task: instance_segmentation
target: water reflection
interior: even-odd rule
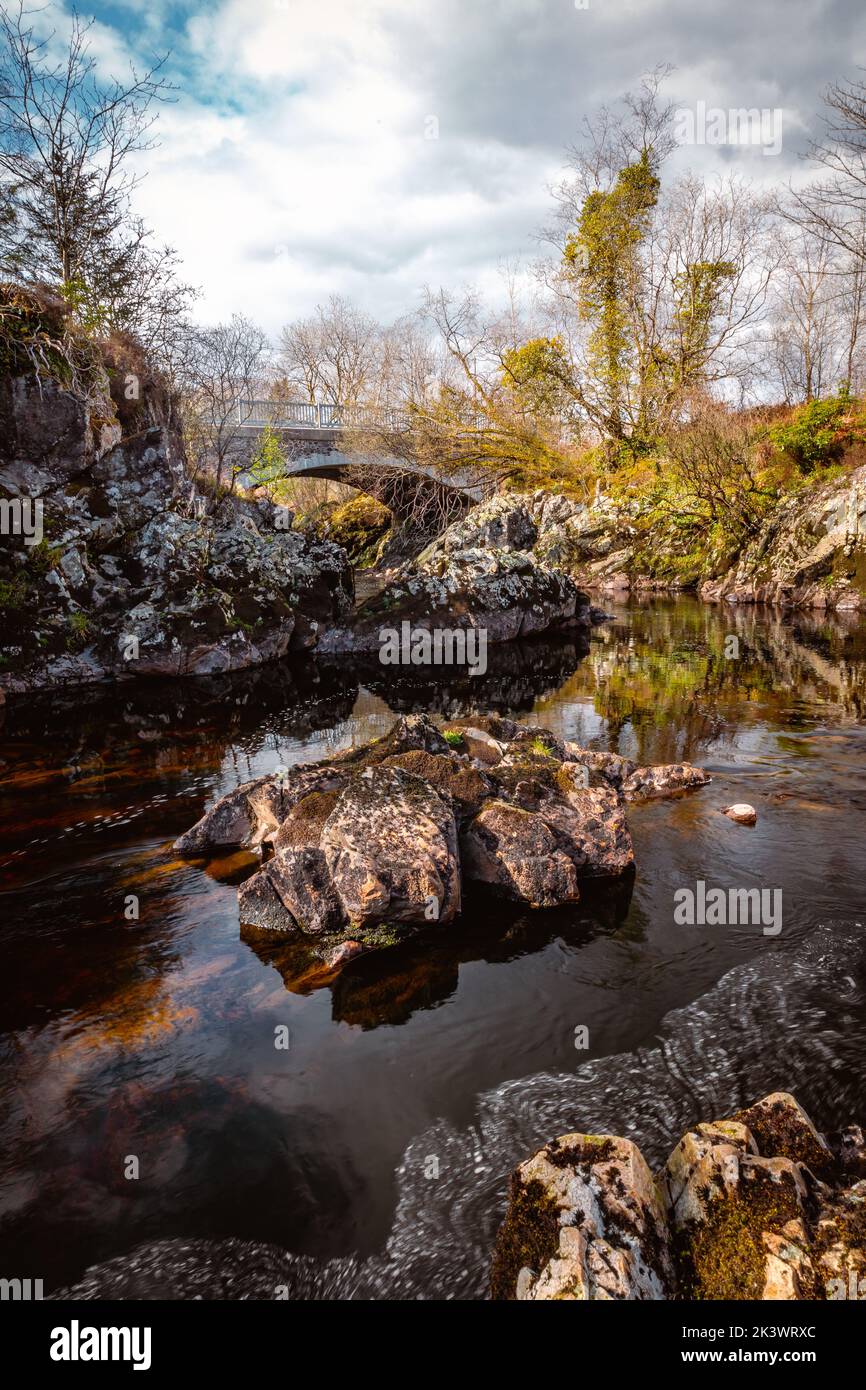
[[[478,1095],[534,1075],[539,1096],[548,1077],[652,1042],[663,1015],[703,996],[731,966],[799,952],[822,920],[862,918],[866,795],[866,625],[852,617],[707,606],[684,599],[629,604],[581,645],[565,637],[494,649],[485,678],[442,672],[420,682],[416,672],[310,661],[197,682],[144,684],[10,704],[0,711],[0,872],[3,888],[0,1029],[0,1236],[9,1268],[53,1285],[78,1277],[86,1265],[164,1236],[241,1236],[324,1258],[380,1250],[393,1227],[397,1168],[412,1141],[433,1127],[472,1125]],[[281,763],[312,760],[383,733],[401,710],[432,708],[452,717],[493,711],[532,719],[566,738],[654,762],[686,758],[713,769],[713,784],[689,799],[631,808],[638,874],[622,891],[553,915],[508,913],[472,902],[456,927],[354,963],[337,979],[312,978],[294,948],[248,941],[239,931],[235,885],[249,867],[248,856],[226,856],[202,869],[176,859],[170,843],[224,791]],[[748,928],[703,933],[672,922],[672,891],[701,877],[713,883],[784,888],[784,934],[772,945]],[[832,1043],[820,1064],[848,1108],[864,1094],[863,1071]],[[740,1021],[719,1015],[712,1026],[729,1070],[746,1045]],[[616,1124],[617,1087],[594,1104],[592,1072],[582,1073],[581,1104]],[[747,832],[718,814],[735,799],[756,804],[759,824]],[[130,1152],[142,1157],[142,1180],[126,1182],[118,1166]],[[702,1106],[710,1106],[722,1072],[700,1078]],[[573,1038],[577,1024],[589,1028],[590,1052],[577,1056]],[[275,1052],[277,1027],[290,1030],[291,1050]]]
[[[543,912],[523,911],[499,899],[494,906],[482,892],[465,898],[461,922],[447,928],[431,929],[383,951],[362,958],[337,973],[327,971],[302,942],[279,943],[262,940],[261,934],[241,928],[244,939],[262,962],[277,969],[288,991],[304,994],[324,984],[332,990],[332,1019],[369,1029],[406,1022],[416,1010],[434,1008],[457,989],[461,966],[473,961],[505,962],[543,950],[556,940],[575,950],[602,932],[616,930],[627,919],[635,877],[631,870],[618,880],[601,885],[583,885],[580,905]]]

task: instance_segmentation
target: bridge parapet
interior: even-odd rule
[[[398,432],[408,428],[409,418],[405,411],[364,406],[354,406],[322,403],[288,402],[239,398],[236,405],[238,427],[261,431],[269,426],[276,429],[310,429],[327,430],[366,429]]]
[[[411,415],[403,410],[365,406],[307,402],[287,402],[262,399],[238,398],[235,405],[237,427],[259,432],[269,427],[285,431],[321,430],[336,431],[351,429],[384,431],[394,433],[411,429]],[[490,423],[482,416],[477,414],[470,423],[471,428],[482,429]]]

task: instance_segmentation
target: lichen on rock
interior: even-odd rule
[[[618,776],[591,788],[572,745],[565,745],[550,731],[505,719],[453,721],[443,730],[424,714],[401,717],[383,738],[315,764],[303,765],[245,783],[222,797],[176,843],[177,852],[195,858],[240,847],[260,852],[265,862],[239,889],[240,924],[253,932],[304,936],[319,959],[336,969],[365,951],[382,949],[414,931],[450,929],[460,912],[466,888],[488,890],[516,904],[542,910],[578,902],[583,882],[625,882],[635,859]]]
[[[660,1173],[653,1177],[634,1143],[614,1136],[567,1135],[545,1146],[517,1169],[511,1184],[509,1206],[495,1246],[491,1274],[492,1297],[541,1301],[549,1299],[818,1300],[848,1297],[866,1275],[866,1151],[861,1130],[855,1126],[837,1136],[821,1136],[793,1096],[776,1091],[729,1119],[698,1123],[682,1136]]]

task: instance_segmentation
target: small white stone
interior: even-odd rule
[[[736,803],[722,809],[722,813],[738,823],[748,825],[755,825],[757,818],[757,813],[754,807],[746,803]]]

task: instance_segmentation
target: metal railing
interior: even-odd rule
[[[236,402],[236,419],[238,427],[261,430],[269,426],[275,429],[290,430],[312,429],[335,431],[347,429],[378,430],[395,433],[404,431],[410,427],[410,417],[406,411],[365,406],[276,401],[261,399],[239,398]],[[490,422],[482,415],[477,415],[466,425],[469,429],[482,430],[490,427]]]
[[[407,427],[407,417],[404,412],[391,409],[379,409],[375,407],[276,401],[239,398],[236,403],[237,423],[241,428],[264,429],[269,425],[277,429],[320,429],[327,430],[360,429],[399,431]]]

